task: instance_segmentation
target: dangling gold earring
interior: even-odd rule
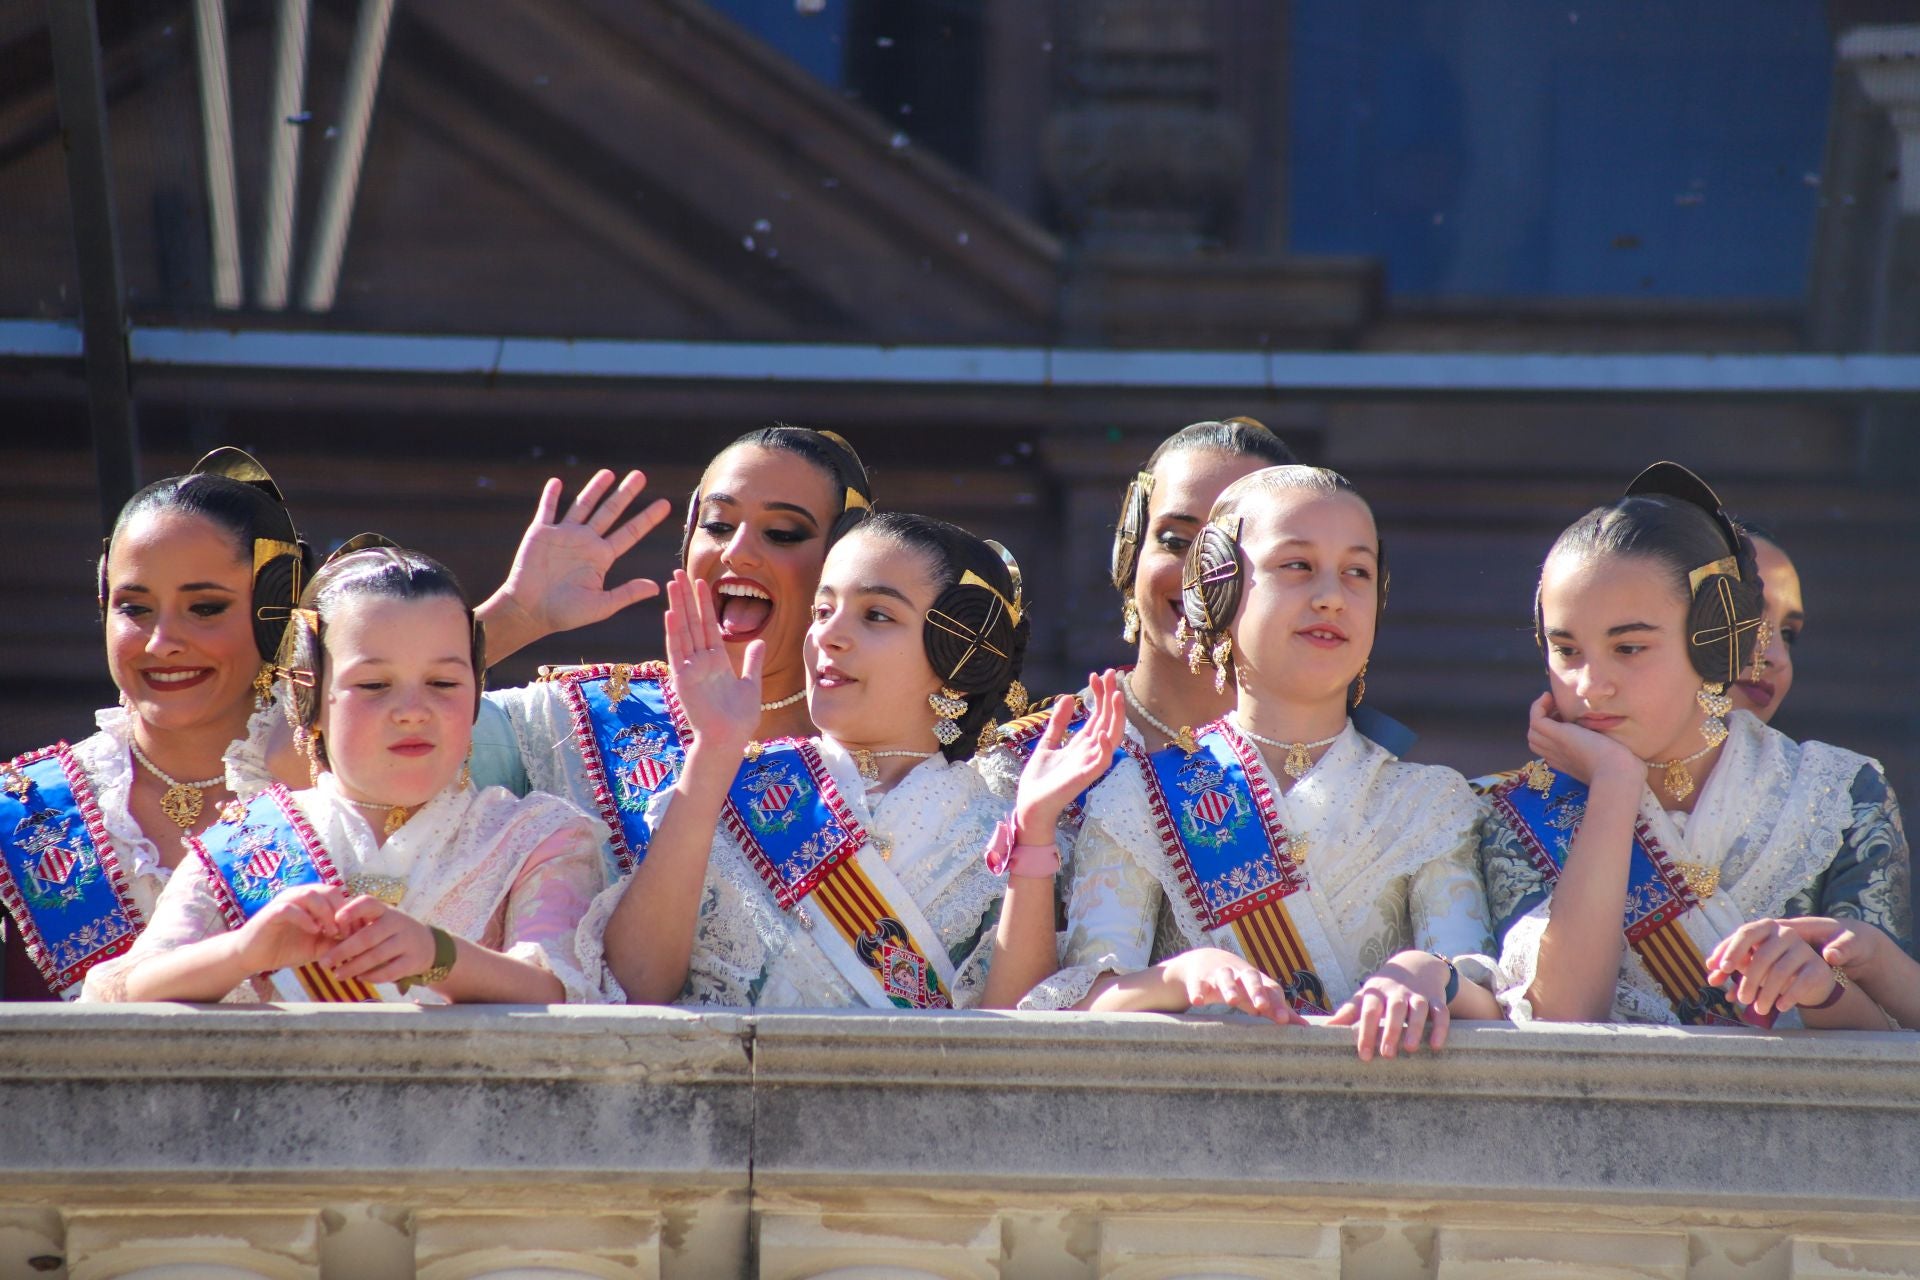
[[[961,731],[955,722],[966,715],[968,707],[964,694],[943,686],[939,692],[927,696],[936,718],[932,733],[943,747],[951,745],[961,737]]]
[[[458,778],[458,786],[461,791],[469,790],[472,786],[471,761],[471,753],[463,762]]]
[[[1213,684],[1216,694],[1224,692],[1227,671],[1232,658],[1232,642],[1230,636],[1223,635],[1212,651],[1210,657],[1215,669]]]
[[[274,678],[274,669],[272,664],[262,664],[252,683],[254,694],[254,707],[256,711],[264,711],[272,705],[272,690]]]
[[[1707,716],[1701,727],[1701,735],[1710,748],[1724,742],[1728,734],[1728,729],[1723,718],[1732,711],[1732,698],[1725,693],[1726,685],[1721,683],[1704,682],[1696,694],[1696,701]]]
[[[1130,596],[1125,602],[1123,608],[1123,623],[1122,636],[1124,641],[1130,645],[1138,642],[1140,631],[1140,619],[1137,606]]]
[[[1026,714],[1031,705],[1031,696],[1021,681],[1014,679],[1009,685],[1003,700],[1005,706],[1012,717],[1016,719]]]
[[[1354,694],[1350,709],[1357,708],[1362,702],[1366,689],[1366,675],[1368,667],[1368,661],[1363,661],[1363,665],[1355,680]]]
[[[1772,633],[1769,622],[1763,619],[1758,624],[1755,635],[1752,666],[1752,679],[1759,682],[1771,665],[1766,656],[1771,647]]]
[[[301,727],[296,730],[296,746],[307,758],[311,785],[318,786],[322,770],[321,759],[321,731],[316,727],[311,728]]]

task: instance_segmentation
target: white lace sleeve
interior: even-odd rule
[[[241,801],[250,801],[275,780],[270,763],[270,748],[276,730],[286,724],[282,705],[276,700],[263,710],[255,710],[249,720],[246,735],[232,742],[222,757],[227,788]]]
[[[1128,974],[1151,964],[1154,935],[1163,895],[1159,881],[1111,834],[1098,816],[1089,815],[1080,833],[1067,906],[1067,930],[1062,944],[1062,970],[1036,985],[1020,1002],[1018,1008],[1034,1010],[1067,1009],[1077,1005],[1104,973]]]
[[[595,830],[584,818],[557,831],[541,842],[527,859],[508,896],[505,909],[504,954],[537,966],[562,981],[568,1003],[598,1002],[602,997],[600,983],[583,969],[578,958],[578,935],[584,915],[604,882]]]
[[[229,931],[211,887],[206,866],[198,857],[190,856],[183,861],[160,894],[149,923],[131,949],[122,956],[95,966],[85,978],[79,1000],[93,1002],[127,1002],[127,976],[145,960]],[[249,981],[223,997],[223,1002],[256,1002],[263,997]]]

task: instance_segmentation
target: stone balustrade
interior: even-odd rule
[[[1345,1032],[1225,1019],[1077,1015],[703,1014],[651,1009],[0,1007],[0,1276],[193,1278],[760,1277],[979,1277],[1146,1280],[1198,1277],[1879,1277],[1920,1275],[1920,1036],[1459,1026],[1445,1055],[1361,1064]]]

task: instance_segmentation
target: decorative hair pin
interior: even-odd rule
[[[994,539],[985,539],[985,544],[997,554],[1007,569],[1013,590],[1013,598],[1009,608],[1009,612],[1016,626],[1020,622],[1024,610],[1023,587],[1023,576],[1017,561],[1006,546]]]
[[[1736,581],[1741,581],[1742,577],[1736,556],[1728,556],[1698,567],[1690,572],[1689,577],[1690,596],[1697,596],[1702,583],[1715,576],[1729,577]]]

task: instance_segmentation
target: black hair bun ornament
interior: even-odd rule
[[[187,474],[201,474],[216,475],[258,488],[276,503],[285,506],[284,496],[263,465],[246,451],[232,446],[221,446],[209,452],[196,462]]]
[[[1002,688],[1012,675],[1019,619],[1016,605],[974,572],[969,571],[939,596],[927,613],[923,629],[923,643],[928,660],[945,685],[966,694]]]
[[[1211,647],[1236,616],[1244,587],[1239,543],[1242,521],[1236,516],[1229,524],[1210,522],[1202,526],[1188,551],[1182,574],[1182,616],[1203,647]]]
[[[1699,475],[1683,465],[1670,461],[1661,461],[1648,466],[1627,486],[1624,496],[1662,496],[1671,497],[1697,507],[1708,513],[1721,528],[1729,553],[1737,555],[1741,546],[1741,537],[1735,523],[1714,491]]]

